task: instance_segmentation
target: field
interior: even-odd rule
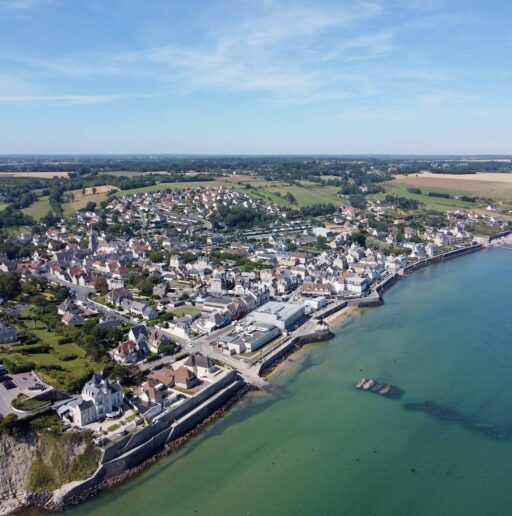
[[[49,196],[43,196],[45,197],[40,197],[37,201],[27,208],[22,209],[23,213],[31,216],[35,219],[38,220],[47,215],[50,210],[49,201]]]
[[[94,202],[98,205],[108,197],[108,192],[114,190],[118,190],[118,187],[108,185],[96,187],[96,193],[92,194],[92,188],[87,188],[84,195],[81,190],[74,190],[70,192],[74,195],[74,199],[67,203],[62,204],[65,216],[70,216],[80,209],[84,208],[90,202]]]
[[[480,213],[490,213],[484,209],[488,206],[486,199],[494,201],[505,210],[512,210],[512,174],[505,174],[483,173],[459,176],[453,175],[423,173],[418,175],[398,176],[392,181],[383,183],[386,193],[419,201],[425,204],[427,209],[442,211],[461,209],[471,209]],[[474,197],[479,197],[485,200],[476,203],[466,202],[456,198],[461,196]],[[428,192],[449,194],[452,198],[448,199],[429,196]],[[421,194],[416,194],[409,191],[411,187],[421,188]],[[383,200],[386,194],[381,194],[371,197]]]
[[[193,188],[199,186],[210,186],[231,188],[268,202],[284,206],[292,205],[284,196],[289,192],[297,199],[297,206],[300,207],[323,203],[343,204],[342,199],[336,197],[337,187],[323,186],[304,181],[293,184],[277,181],[267,181],[250,176],[230,176],[229,180],[225,177],[212,181],[164,183],[129,190],[119,191],[118,196],[171,189],[180,189]],[[244,178],[235,182],[234,177]]]
[[[55,171],[56,172],[19,172],[1,172],[0,175],[1,178],[8,177],[28,177],[37,178],[50,179],[54,177],[66,178],[70,177],[68,172]]]
[[[105,200],[108,196],[107,192],[113,190],[117,190],[117,187],[109,185],[95,187],[98,193],[92,194],[92,188],[87,188],[84,195],[81,190],[75,190],[68,192],[74,195],[74,200],[62,204],[65,216],[73,215],[76,211],[86,206],[88,202],[94,202],[98,204]],[[22,210],[25,214],[30,215],[38,220],[49,213],[50,209],[49,200],[48,196],[43,196],[30,206]]]

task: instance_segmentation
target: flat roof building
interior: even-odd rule
[[[256,309],[251,315],[254,320],[259,323],[263,323],[276,326],[278,328],[282,331],[292,330],[299,326],[304,320],[305,314],[303,305],[271,301]]]

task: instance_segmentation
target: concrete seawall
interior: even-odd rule
[[[187,406],[187,410],[180,415],[173,411],[172,416],[154,423],[134,434],[125,438],[106,449],[99,467],[92,477],[82,482],[74,482],[56,491],[47,508],[56,509],[82,502],[96,495],[99,491],[124,480],[138,472],[137,468],[147,466],[146,462],[156,460],[168,447],[172,450],[173,444],[177,443],[181,444],[185,436],[232,399],[245,385],[244,381],[233,372],[225,380],[217,391],[205,400]]]
[[[274,365],[275,365],[284,358],[306,344],[311,343],[325,341],[333,337],[333,335],[327,326],[319,330],[306,334],[294,337],[272,353],[266,356],[260,365],[258,373],[261,376],[268,374]]]
[[[404,274],[408,275],[416,271],[429,265],[450,259],[474,252],[483,248],[483,244],[476,244],[451,251],[429,258],[416,262],[404,268]]]

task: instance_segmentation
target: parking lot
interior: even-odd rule
[[[11,402],[21,393],[25,394],[26,396],[31,397],[41,394],[50,388],[41,381],[37,375],[33,372],[14,374],[10,374],[0,365],[0,412],[3,416],[14,412],[11,406]]]

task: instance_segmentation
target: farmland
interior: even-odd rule
[[[47,172],[28,172],[14,171],[12,172],[1,172],[0,175],[1,178],[11,178],[24,177],[46,179],[50,179],[54,177],[63,178],[69,178],[69,172],[56,171],[52,172],[53,171]]]
[[[424,173],[419,175],[399,176],[393,181],[385,184],[386,190],[390,193],[422,201],[434,209],[456,207],[464,207],[475,208],[475,203],[465,203],[456,199],[449,199],[433,198],[426,195],[418,196],[409,192],[408,187],[419,187],[424,195],[430,192],[447,193],[454,197],[463,195],[491,199],[506,209],[512,209],[512,174],[500,173],[483,173],[463,175],[439,174],[432,174]],[[482,202],[481,207],[485,208]]]

